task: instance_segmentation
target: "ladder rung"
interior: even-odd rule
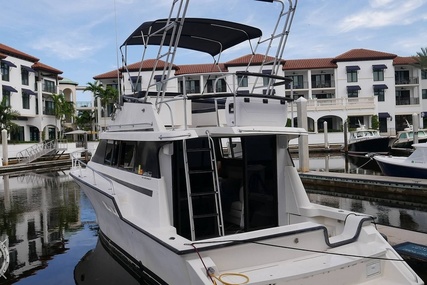
[[[219,215],[216,213],[210,213],[208,214],[194,215],[195,220],[196,218],[198,219],[205,218],[216,217]]]
[[[200,152],[208,152],[211,150],[208,148],[195,148],[193,149],[187,149],[187,153]]]
[[[206,170],[189,170],[189,174],[198,174],[211,173],[214,171],[210,169]]]
[[[208,191],[210,192],[206,192],[194,193],[195,192],[191,193],[191,197],[207,196],[214,195],[218,192],[212,191]]]

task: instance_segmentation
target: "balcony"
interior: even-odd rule
[[[419,98],[412,97],[404,98],[400,98],[396,97],[396,105],[419,105]]]
[[[417,77],[403,77],[398,78],[395,78],[395,85],[404,85],[415,84],[419,84],[419,78]]]
[[[340,110],[355,110],[366,109],[371,110],[375,109],[375,97],[361,97],[359,98],[341,98],[319,99],[312,99],[308,100],[307,107],[307,111],[319,111]]]
[[[328,88],[335,87],[335,82],[330,80],[326,80],[324,81],[312,81],[312,87],[313,89],[318,88]]]

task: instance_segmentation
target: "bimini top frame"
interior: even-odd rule
[[[246,25],[222,20],[199,18],[185,18],[178,44],[179,47],[207,53],[214,57],[229,48],[241,43],[252,39],[261,37],[262,33],[260,29]],[[134,31],[126,40],[122,46],[131,45],[159,45],[162,43],[163,31],[169,19],[162,19],[154,21],[145,22]],[[172,34],[173,30],[169,29],[166,34],[163,44],[167,46],[173,38]]]

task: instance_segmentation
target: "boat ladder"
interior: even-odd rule
[[[220,192],[220,187],[213,139],[207,132],[207,137],[201,141],[196,145],[191,141],[184,140],[183,144],[184,166],[185,170],[189,215],[190,221],[191,239],[195,240],[202,237],[224,236],[224,228]]]

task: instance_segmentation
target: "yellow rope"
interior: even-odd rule
[[[222,283],[224,285],[238,285],[247,284],[249,281],[249,277],[243,274],[239,273],[224,273],[218,276],[218,277],[212,274],[210,276],[216,279]],[[241,277],[245,279],[245,281],[240,283],[230,283],[223,280],[222,279],[223,277],[227,277],[228,276],[236,276]],[[213,280],[215,285],[218,285],[215,280]]]

